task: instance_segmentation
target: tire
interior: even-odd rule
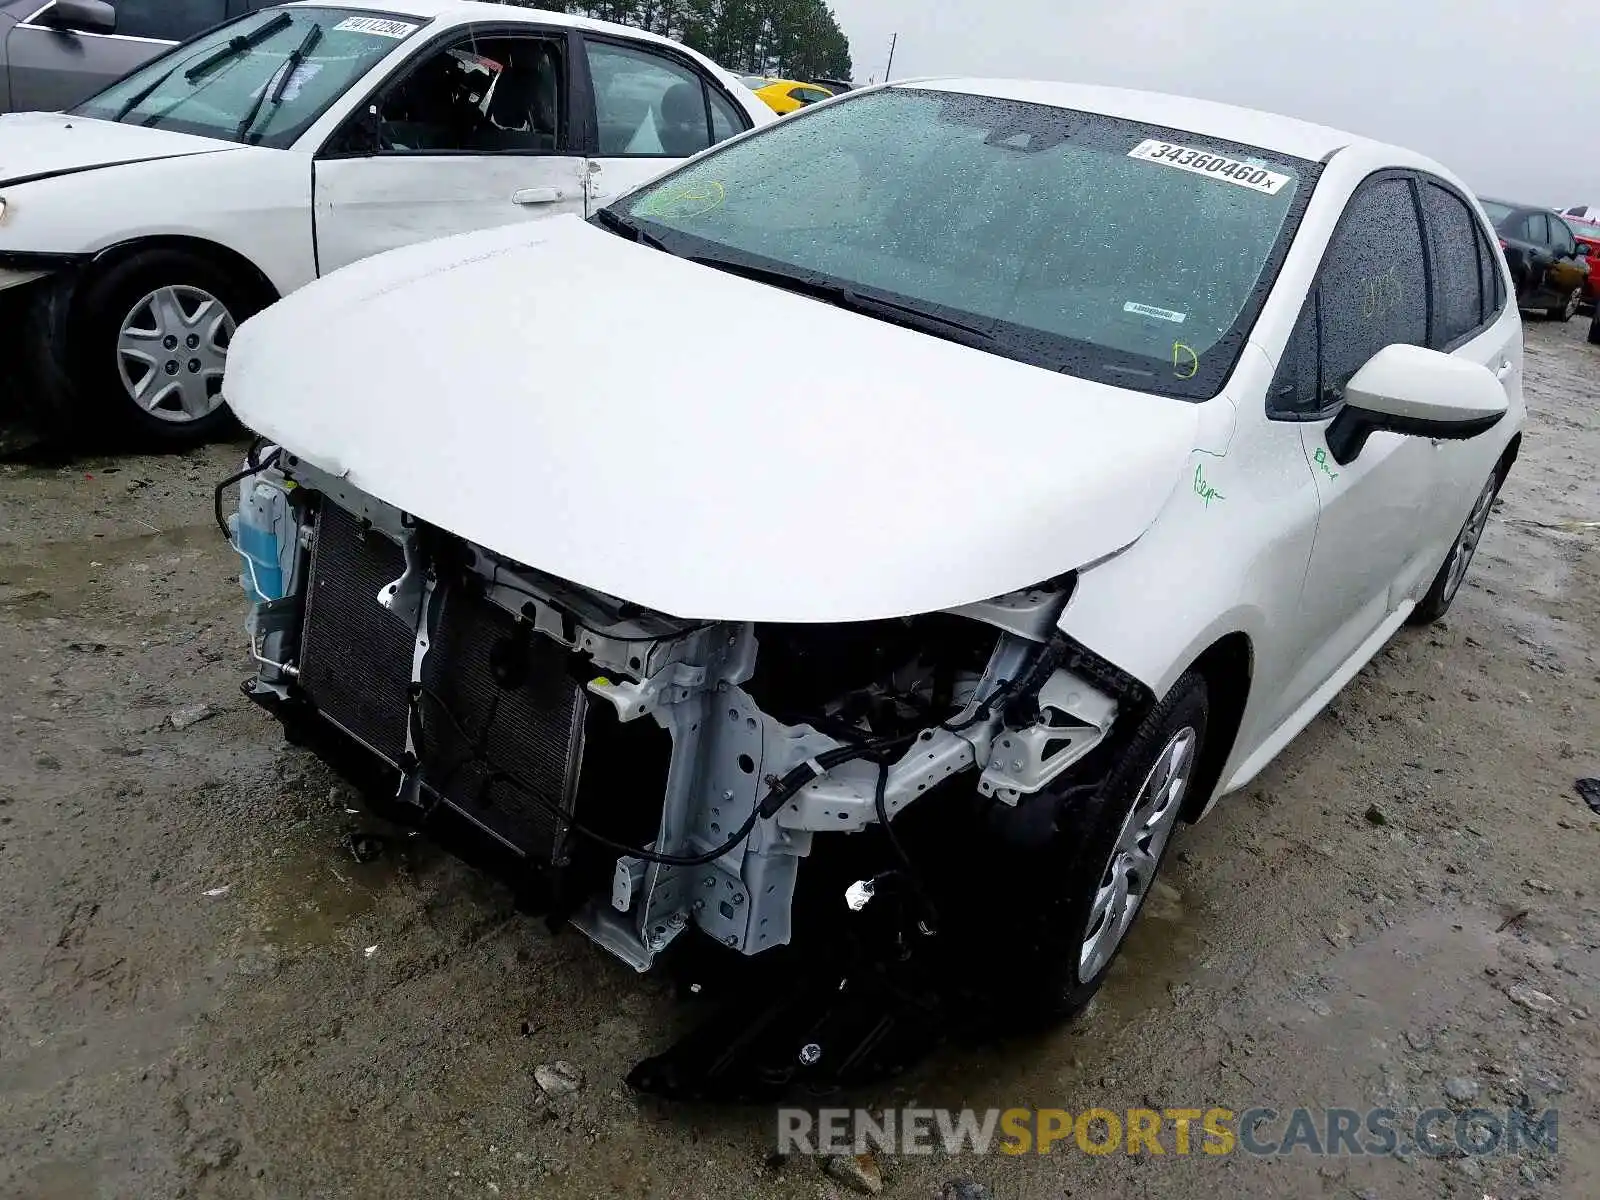
[[[260,291],[204,257],[176,249],[158,248],[138,252],[83,280],[67,325],[68,352],[63,355],[69,436],[81,441],[105,431],[119,440],[174,447],[197,445],[233,429],[233,420],[220,395],[222,370],[236,325],[265,306]]]
[[[1562,304],[1554,306],[1547,310],[1547,314],[1550,320],[1565,323],[1569,321],[1576,313],[1582,298],[1582,287],[1572,289]]]
[[[1415,626],[1431,624],[1441,619],[1450,608],[1464,580],[1504,478],[1504,471],[1498,465],[1475,498],[1473,506],[1444,561],[1426,593],[1407,617],[1407,624]]]
[[[1595,313],[1591,320],[1588,331],[1587,339],[1590,344],[1600,345],[1600,304],[1597,304]]]
[[[1038,851],[1001,864],[996,879],[1005,879],[1005,913],[986,930],[985,961],[995,999],[1027,1024],[1053,1025],[1083,1010],[1102,985],[1160,871],[1204,748],[1209,707],[1205,678],[1191,670],[1146,717],[1111,767],[1103,783],[1086,797],[1083,788],[1055,798],[1054,832]],[[1182,757],[1177,780],[1154,810],[1149,788],[1161,780],[1161,768]],[[1126,886],[1135,875],[1116,871],[1129,847],[1142,849],[1143,866],[1136,886]],[[1101,899],[1109,894],[1112,909],[1107,912]],[[1139,811],[1151,817],[1138,828]]]

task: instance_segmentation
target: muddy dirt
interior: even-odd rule
[[[367,825],[344,789],[236,690],[247,671],[236,568],[211,519],[209,486],[238,461],[235,446],[183,456],[0,466],[0,1197],[825,1197],[850,1194],[812,1159],[768,1160],[777,1130],[773,1111],[682,1108],[635,1098],[620,1082],[632,1061],[668,1043],[687,1015],[660,979],[636,976],[570,931],[558,936],[514,910],[509,893],[417,839],[363,865],[339,844]],[[1600,356],[1577,323],[1529,325],[1530,433],[1467,586],[1444,625],[1401,635],[1260,779],[1181,837],[1162,892],[1094,1007],[1070,1028],[988,1049],[947,1049],[910,1076],[852,1099],[862,1106],[1348,1108],[1558,1109],[1559,1147],[1483,1157],[1175,1155],[1086,1155],[1068,1140],[1048,1156],[879,1157],[886,1196],[1596,1197],[1600,1191],[1600,819],[1573,790],[1577,777],[1600,775],[1600,531],[1578,523],[1600,520]],[[546,1097],[534,1069],[560,1059],[582,1071],[576,1093]]]

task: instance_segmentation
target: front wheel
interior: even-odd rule
[[[100,431],[87,427],[88,421],[137,440],[167,445],[193,445],[213,438],[232,424],[221,390],[227,355],[237,325],[262,307],[255,292],[209,260],[184,251],[162,248],[135,253],[87,282],[77,298],[68,332],[70,352],[66,357],[75,431],[80,436]]]
[[[1504,477],[1498,465],[1476,497],[1474,504],[1451,549],[1429,589],[1407,618],[1407,624],[1420,625],[1432,623],[1442,618],[1451,606],[1463,582],[1485,528]]]
[[[1600,345],[1600,302],[1597,302],[1596,308],[1589,327],[1587,340],[1591,344]]]
[[[1101,785],[1085,798],[1082,787],[1055,797],[1054,830],[1046,846],[1011,861],[1007,919],[988,932],[997,997],[1031,1022],[1054,1023],[1081,1011],[1100,989],[1151,891],[1184,808],[1205,746],[1209,705],[1205,678],[1191,670],[1144,719]]]

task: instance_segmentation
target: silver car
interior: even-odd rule
[[[0,0],[0,112],[67,109],[165,50],[217,24],[264,6],[272,0],[119,0],[115,4],[100,0]]]

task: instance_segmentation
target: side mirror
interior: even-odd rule
[[[115,33],[117,24],[116,12],[113,5],[102,0],[55,0],[54,4],[41,18],[43,22],[57,29],[106,34]]]
[[[1327,429],[1327,445],[1336,462],[1346,465],[1358,456],[1372,432],[1381,431],[1440,439],[1466,440],[1490,429],[1505,415],[1509,402],[1498,378],[1483,365],[1421,347],[1395,343],[1384,348],[1365,363],[1346,386],[1344,406]]]

